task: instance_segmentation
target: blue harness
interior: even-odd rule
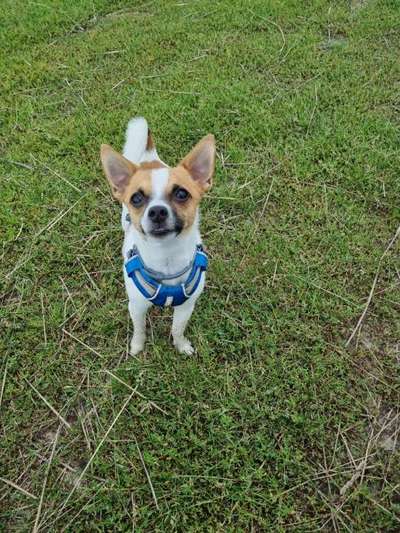
[[[208,258],[201,244],[197,245],[194,257],[190,265],[180,272],[171,276],[160,273],[146,267],[135,245],[129,252],[129,258],[125,265],[126,272],[142,295],[149,301],[155,305],[160,306],[178,306],[186,302],[191,295],[195,292],[199,285],[204,271],[206,271],[208,264]],[[163,280],[171,279],[175,279],[190,271],[186,282],[180,284],[168,285],[162,283]]]

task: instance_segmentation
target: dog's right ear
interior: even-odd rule
[[[122,194],[123,194],[128,183],[138,167],[114,150],[109,145],[103,144],[101,146],[100,155],[103,168],[106,176],[111,186],[113,194],[117,199],[121,199]]]
[[[194,180],[206,191],[211,187],[215,164],[215,140],[214,135],[210,134],[201,139],[187,156],[179,163],[188,171],[192,178]]]

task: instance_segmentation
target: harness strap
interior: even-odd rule
[[[172,274],[166,274],[160,271],[156,271],[145,265],[143,260],[137,247],[135,244],[128,253],[128,257],[132,257],[136,254],[140,259],[144,270],[151,276],[157,280],[161,281],[164,280],[170,280],[175,279],[182,276],[192,268],[197,251],[201,245],[197,245],[192,261],[184,268],[176,273]]]
[[[161,306],[170,305],[177,306],[183,303],[195,292],[199,285],[202,277],[202,273],[207,269],[208,263],[208,258],[201,245],[197,245],[194,257],[190,264],[181,271],[173,275],[167,275],[153,270],[146,267],[135,245],[129,253],[130,258],[125,265],[126,272],[142,295],[155,305]],[[164,285],[161,280],[173,279],[177,278],[190,270],[190,273],[185,283],[173,285]],[[148,290],[153,288],[153,294]]]

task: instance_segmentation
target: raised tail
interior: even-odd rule
[[[144,161],[150,161],[159,160],[159,157],[155,148],[146,119],[142,117],[136,117],[129,121],[126,132],[126,140],[123,151],[123,155],[132,162],[138,164]]]

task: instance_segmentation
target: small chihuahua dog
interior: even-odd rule
[[[178,352],[189,355],[194,352],[191,342],[183,335],[197,300],[204,288],[207,256],[202,247],[199,229],[199,203],[204,193],[210,189],[215,165],[215,139],[211,134],[204,137],[176,167],[170,167],[160,160],[145,118],[135,118],[129,122],[126,134],[126,140],[122,156],[108,145],[101,145],[101,159],[104,171],[114,195],[122,204],[122,225],[125,235],[122,252],[124,260],[124,278],[129,301],[129,310],[134,326],[134,332],[131,342],[131,354],[135,355],[143,350],[146,336],[145,327],[146,313],[152,305],[165,306],[174,305],[172,332],[173,342]]]

